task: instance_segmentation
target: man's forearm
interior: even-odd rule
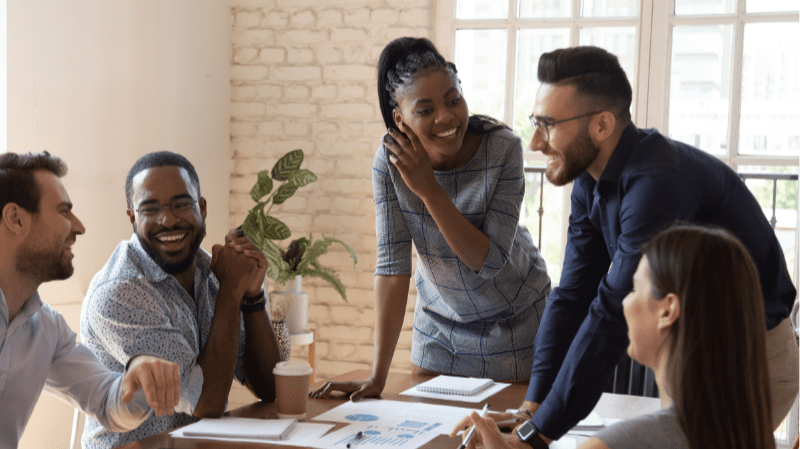
[[[244,313],[245,337],[245,357],[244,361],[245,375],[245,384],[256,397],[266,402],[271,402],[276,398],[274,376],[272,371],[274,367],[280,360],[280,353],[277,340],[265,310],[255,312]]]
[[[218,417],[224,413],[228,395],[234,375],[240,337],[240,311],[239,300],[231,297],[232,293],[221,288],[218,297],[208,339],[205,346],[201,349],[197,361],[202,369],[204,378],[202,392],[194,411],[194,415],[198,417]]]

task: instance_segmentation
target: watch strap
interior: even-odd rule
[[[548,449],[548,444],[542,439],[536,426],[530,421],[528,421],[518,428],[516,432],[521,441],[529,445],[534,449]]]
[[[259,294],[254,297],[250,297],[244,296],[242,300],[242,304],[245,305],[254,305],[264,301],[265,297],[265,293],[263,288],[262,287]]]
[[[266,303],[263,299],[259,302],[254,304],[244,304],[244,303],[240,305],[241,312],[246,314],[260,311],[265,310]]]

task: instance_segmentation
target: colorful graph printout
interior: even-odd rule
[[[353,424],[327,435],[314,445],[321,448],[339,448],[346,449],[349,443],[351,449],[401,448],[406,449],[414,449],[423,445],[439,435],[439,433],[424,430],[364,423]],[[359,432],[362,432],[362,437],[356,441],[355,438]]]

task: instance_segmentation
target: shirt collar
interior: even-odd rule
[[[630,156],[633,148],[633,144],[638,131],[632,122],[626,126],[620,139],[613,152],[600,178],[600,181],[608,181],[617,183]]]
[[[38,312],[41,308],[43,303],[37,291],[33,293],[25,302],[17,317],[24,316],[26,322],[29,317]],[[2,323],[6,328],[12,324],[8,322],[9,315],[9,311],[6,299],[1,289],[0,291],[0,319],[2,319]]]
[[[139,260],[139,264],[147,280],[152,283],[161,282],[171,275],[167,273],[157,264],[151,259],[142,246],[136,234],[134,232],[128,242],[128,245],[135,257]],[[197,253],[196,258],[196,269],[202,273],[206,273],[210,272],[210,255],[204,249],[200,248]]]

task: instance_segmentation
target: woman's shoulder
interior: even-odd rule
[[[620,422],[598,432],[594,436],[602,441],[611,449],[625,449],[634,447],[645,449],[651,448],[688,449],[688,443],[682,430],[674,406],[663,410]]]

